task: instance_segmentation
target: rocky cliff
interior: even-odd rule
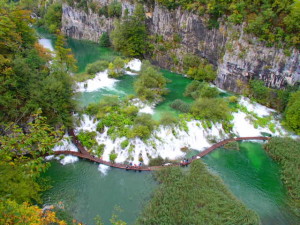
[[[264,81],[266,85],[270,87],[281,88],[289,84],[293,84],[300,80],[300,68],[299,64],[300,58],[299,50],[293,49],[285,50],[272,47],[267,47],[250,35],[244,34],[242,25],[233,27],[222,24],[218,29],[209,29],[207,25],[208,18],[199,16],[179,8],[171,11],[156,3],[154,4],[145,6],[148,27],[151,35],[162,38],[161,42],[155,44],[154,53],[151,58],[153,62],[165,68],[180,71],[180,63],[184,55],[189,54],[194,54],[205,58],[218,69],[218,76],[215,82],[219,87],[236,92],[241,92],[243,87],[240,83],[246,83],[250,78],[255,77]],[[70,6],[63,4],[62,31],[69,36],[78,39],[85,39],[93,41],[98,41],[100,36],[103,32],[110,32],[113,28],[113,18],[107,18],[94,13],[90,9],[88,13]],[[131,13],[134,8],[134,3],[129,0],[122,0],[122,6],[123,14],[126,9]],[[102,6],[109,3],[107,0],[97,0],[97,3]]]

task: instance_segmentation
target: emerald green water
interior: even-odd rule
[[[128,172],[116,169],[111,169],[106,176],[101,175],[95,164],[81,160],[76,163],[63,166],[54,161],[45,176],[49,176],[53,182],[53,188],[43,194],[44,203],[53,204],[63,202],[65,209],[71,213],[75,218],[87,224],[94,224],[93,218],[99,215],[103,218],[104,223],[108,225],[115,206],[119,206],[125,210],[118,215],[130,225],[135,221],[156,185],[150,173],[145,172],[141,173]],[[240,151],[231,151],[220,149],[203,158],[211,170],[221,176],[232,192],[250,208],[257,212],[261,217],[263,224],[270,225],[297,224],[294,217],[289,214],[288,208],[284,203],[286,198],[284,189],[280,181],[279,168],[266,154],[262,149],[260,144],[243,142]],[[109,49],[99,47],[94,43],[72,40],[68,40],[68,46],[71,47],[78,61],[79,71],[83,71],[86,65],[100,59],[110,60],[118,54]],[[163,70],[164,76],[173,81],[167,85],[170,91],[165,100],[156,107],[154,117],[159,118],[162,113],[167,111],[175,112],[168,106],[172,101],[178,98],[190,103],[192,99],[183,96],[184,88],[192,81],[175,73]],[[134,93],[133,84],[135,76],[126,75],[111,89],[101,89],[95,92],[84,93],[77,98],[81,106],[85,106],[92,102],[98,102],[105,94],[112,94],[122,96]]]
[[[50,178],[53,188],[43,193],[43,199],[45,204],[57,204],[61,202],[66,210],[76,219],[88,225],[94,224],[94,218],[99,214],[105,224],[110,224],[109,220],[114,212],[114,208],[118,205],[124,212],[117,212],[120,218],[129,224],[133,224],[140,212],[142,208],[150,198],[151,192],[155,188],[156,184],[152,178],[151,173],[127,171],[111,168],[105,176],[98,171],[98,165],[84,160],[81,160],[73,164],[69,164],[64,166],[55,161],[51,161],[51,166],[44,176]]]
[[[268,156],[260,143],[248,142],[242,142],[240,145],[241,151],[220,149],[216,150],[203,158],[204,161],[214,173],[218,174],[229,187],[236,197],[240,199],[251,209],[257,212],[260,217],[263,224],[270,225],[294,225],[299,223],[293,215],[289,212],[288,208],[285,204],[286,198],[284,187],[280,179],[280,173],[278,165],[271,159]]]

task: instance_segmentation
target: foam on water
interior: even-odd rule
[[[134,59],[132,60],[125,66],[126,68],[129,67],[131,71],[132,70],[137,72],[140,71],[142,63],[141,60],[137,59]],[[136,75],[134,72],[133,74],[129,74],[132,75]]]
[[[59,143],[54,146],[53,151],[74,151],[78,152],[78,150],[76,146],[72,143],[71,138],[67,133],[63,136],[63,138]]]
[[[107,161],[109,160],[109,155],[113,152],[117,153],[118,156],[116,160],[117,163],[121,163],[125,161],[129,161],[137,164],[142,156],[144,164],[149,164],[149,157],[154,158],[160,156],[163,158],[176,159],[184,157],[185,153],[181,149],[186,147],[201,150],[211,145],[211,143],[207,140],[212,137],[218,137],[223,132],[221,124],[216,124],[210,129],[204,129],[199,121],[186,122],[189,129],[188,133],[176,127],[174,128],[165,127],[161,126],[155,131],[150,139],[144,142],[140,138],[136,138],[129,140],[129,145],[124,149],[121,148],[121,143],[127,138],[123,137],[112,140],[107,133],[108,129],[106,126],[103,133],[97,133],[96,139],[99,144],[106,144],[102,158]],[[77,134],[80,130],[91,131],[96,131],[96,127],[97,121],[85,115],[84,115],[82,120],[80,126],[75,129]],[[134,146],[130,152],[130,146]]]
[[[43,46],[45,48],[51,51],[54,51],[53,44],[52,46],[52,41],[49,39],[41,38],[43,39],[40,39],[38,40],[39,44]]]
[[[251,102],[249,98],[243,97],[241,97],[239,103],[247,107],[248,110],[251,111],[255,112],[258,116],[262,117],[264,116],[268,116],[272,113],[276,112],[276,111],[260,104],[255,102]]]
[[[106,176],[110,169],[110,167],[102,164],[99,164],[98,169],[101,173],[102,175]]]
[[[100,72],[96,74],[94,78],[83,82],[78,82],[77,85],[78,86],[77,91],[80,92],[93,92],[103,88],[113,88],[116,82],[120,81],[109,77],[108,74],[107,70],[103,71],[105,72]]]
[[[77,162],[79,160],[78,157],[70,155],[66,155],[68,156],[64,156],[64,158],[60,160],[60,162],[63,166],[64,165]],[[61,158],[57,157],[58,158],[60,159]]]

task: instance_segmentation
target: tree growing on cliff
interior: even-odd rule
[[[126,56],[143,58],[146,52],[148,44],[147,39],[147,31],[145,21],[145,13],[142,4],[137,4],[133,15],[129,16],[127,15],[122,18],[121,21],[117,21],[115,24],[115,29],[111,33],[111,40],[113,45],[116,50],[121,52]]]

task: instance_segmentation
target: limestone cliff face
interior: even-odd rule
[[[272,87],[281,88],[289,84],[293,84],[300,80],[300,68],[299,64],[300,58],[299,50],[291,49],[286,51],[272,47],[267,47],[248,34],[243,34],[243,26],[230,27],[222,24],[219,29],[209,29],[207,25],[207,18],[199,16],[179,8],[171,11],[156,3],[150,6],[145,6],[148,27],[151,35],[161,37],[162,41],[155,44],[154,53],[151,60],[159,66],[181,72],[180,63],[185,54],[194,54],[205,58],[218,69],[218,76],[215,82],[219,87],[236,92],[241,92],[243,87],[239,83],[246,83],[251,78],[255,77],[264,81],[267,86]],[[78,39],[85,39],[93,41],[98,41],[100,36],[103,32],[110,32],[113,28],[113,18],[107,18],[91,12],[91,10],[87,13],[63,4],[62,31],[69,36]],[[127,8],[130,13],[134,10],[134,5],[133,1],[127,0],[121,0],[123,13]],[[101,5],[109,4],[109,0],[96,0]]]
[[[62,32],[68,36],[77,39],[91,40],[98,43],[100,35],[104,32],[110,32],[113,28],[113,19],[108,19],[103,16],[99,16],[93,13],[87,13],[83,11],[69,6],[65,4],[63,5],[62,24]]]

